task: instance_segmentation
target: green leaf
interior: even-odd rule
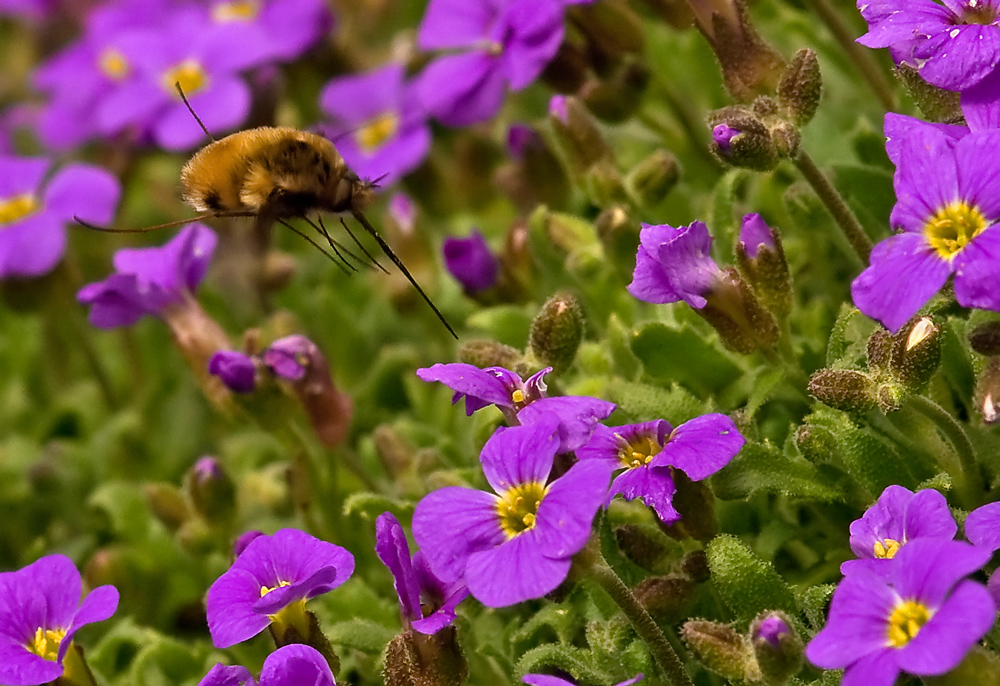
[[[810,629],[815,632],[820,630],[826,623],[826,610],[830,599],[836,588],[836,584],[824,584],[805,588],[798,593],[798,602],[809,623]]]
[[[842,474],[827,466],[817,466],[802,458],[788,456],[769,443],[747,443],[733,461],[712,478],[711,483],[716,496],[723,499],[745,498],[759,492],[778,494],[826,502],[845,501],[847,485]]]
[[[896,199],[893,187],[892,172],[884,168],[847,164],[833,165],[834,182],[836,186],[869,234],[879,239],[888,234],[888,220]]]
[[[356,618],[328,625],[325,632],[330,642],[336,646],[356,649],[369,654],[378,655],[395,635],[394,631],[375,622],[366,619]]]
[[[377,517],[385,512],[392,512],[401,521],[408,521],[412,516],[415,506],[412,501],[399,499],[365,491],[351,494],[344,502],[343,509],[345,516],[359,516],[374,522]]]
[[[697,390],[712,392],[724,388],[739,377],[740,369],[723,353],[710,344],[689,327],[683,327],[678,330],[659,323],[652,323],[644,327],[632,340],[632,351],[642,363],[646,372],[652,377],[670,379]]]
[[[711,574],[711,582],[723,600],[741,622],[748,622],[758,613],[767,610],[781,609],[791,614],[797,613],[797,606],[791,589],[770,564],[759,558],[740,539],[724,534],[718,536],[709,543],[707,550]]]
[[[688,391],[675,384],[668,389],[641,383],[616,380],[609,384],[608,392],[611,400],[618,405],[618,409],[636,421],[645,421],[662,418],[676,425],[695,417],[712,411],[710,403],[699,400]]]

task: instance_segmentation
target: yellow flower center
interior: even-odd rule
[[[259,14],[260,8],[260,3],[255,0],[236,0],[236,1],[220,3],[215,5],[212,9],[212,18],[217,22],[223,23],[233,21],[249,21],[255,18]]]
[[[986,228],[988,224],[984,216],[976,207],[968,205],[961,201],[956,201],[946,206],[940,210],[927,221],[924,227],[924,233],[929,243],[943,259],[950,259],[967,245],[969,241]]]
[[[921,628],[931,617],[931,611],[924,605],[915,601],[900,601],[895,608],[889,618],[888,631],[888,641],[890,646],[899,648],[904,646],[917,635]]]
[[[648,435],[635,437],[630,441],[625,440],[621,435],[615,434],[621,444],[618,455],[620,462],[626,467],[632,469],[647,465],[663,449],[652,436]]]
[[[98,60],[98,65],[101,71],[107,76],[113,80],[119,81],[125,78],[128,74],[130,70],[130,66],[124,54],[116,49],[110,47],[103,50],[100,54]]]
[[[997,18],[997,12],[992,8],[988,2],[969,2],[961,11],[960,23],[966,25],[976,24],[981,25],[988,25],[994,23]]]
[[[496,507],[499,516],[502,529],[510,539],[534,527],[539,506],[545,494],[546,489],[543,483],[537,482],[531,482],[510,488],[498,501]]]
[[[525,399],[525,395],[523,391],[519,389],[512,391],[511,397],[512,401],[516,404],[524,403]]]
[[[179,84],[185,95],[190,96],[205,88],[208,82],[208,76],[199,63],[193,60],[185,60],[167,71],[164,75],[163,85],[172,95],[180,99],[174,84]]]
[[[56,661],[58,656],[59,647],[66,633],[65,629],[46,630],[39,627],[30,643],[27,645],[28,650],[48,661]]]
[[[876,541],[873,547],[875,557],[881,559],[891,559],[896,555],[902,544],[898,541],[891,539],[885,539],[885,541]]]
[[[364,152],[371,152],[379,147],[396,133],[397,127],[397,119],[395,114],[387,112],[375,117],[367,124],[359,129],[355,135],[356,141]]]
[[[31,194],[21,194],[23,195],[14,196],[5,200],[0,200],[0,227],[13,223],[34,212],[39,208],[39,204],[36,198]]]
[[[291,582],[285,581],[279,581],[277,585],[273,587],[261,586],[260,592],[260,596],[263,597],[268,593],[272,592],[278,588],[287,586],[291,585]]]

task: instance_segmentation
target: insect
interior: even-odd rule
[[[175,85],[192,115],[211,141],[194,155],[183,167],[180,178],[183,200],[201,214],[195,217],[136,230],[109,229],[91,225],[76,218],[78,223],[92,229],[116,232],[141,232],[181,225],[204,219],[227,217],[254,217],[260,225],[268,226],[276,221],[300,235],[344,269],[357,270],[343,255],[363,261],[333,238],[323,225],[320,213],[350,214],[373,238],[430,307],[452,336],[459,338],[444,316],[365,216],[364,212],[374,200],[377,181],[362,180],[350,170],[332,142],[320,135],[288,127],[262,127],[234,133],[216,141],[190,106],[180,86]],[[296,218],[305,220],[325,239],[333,255],[311,237],[287,222]],[[368,252],[341,219],[344,228],[376,268],[386,271]],[[317,213],[318,223],[313,221],[307,215]]]

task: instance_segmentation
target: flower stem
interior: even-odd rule
[[[693,686],[691,681],[675,651],[659,627],[638,601],[632,592],[603,559],[591,568],[592,577],[613,599],[630,621],[638,634],[648,646],[661,669],[669,686]]]
[[[936,428],[943,434],[953,447],[961,465],[962,475],[962,483],[964,487],[966,496],[975,500],[974,491],[983,490],[982,478],[976,458],[974,448],[961,424],[938,404],[923,396],[915,396],[910,401],[913,408],[927,418],[934,422]]]
[[[855,42],[854,31],[844,22],[842,17],[828,0],[806,0],[806,3],[828,28],[836,40],[863,77],[885,110],[892,111],[896,109],[896,99],[892,86],[870,51]]]
[[[856,216],[830,181],[806,152],[800,150],[793,159],[795,164],[827,208],[864,265],[868,265],[872,244]]]

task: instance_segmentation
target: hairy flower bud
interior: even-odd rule
[[[875,383],[868,374],[856,370],[836,369],[823,369],[811,376],[808,386],[808,391],[813,397],[830,406],[841,410],[862,413],[872,409],[876,404],[878,391]]]
[[[980,354],[989,356],[1000,355],[1000,320],[994,320],[978,325],[969,335],[969,341],[971,346],[974,351]]]
[[[977,402],[983,421],[987,424],[994,424],[1000,421],[1000,357],[992,357],[977,384]]]
[[[454,627],[447,627],[432,635],[420,634],[409,628],[392,639],[386,649],[383,676],[385,686],[460,686],[468,676],[468,665],[458,644]]]
[[[529,346],[533,355],[546,366],[550,366],[556,374],[565,371],[572,363],[583,337],[584,321],[582,310],[576,296],[569,291],[562,291],[553,295],[544,305],[532,323],[529,338]]]
[[[779,329],[770,312],[761,305],[746,282],[734,268],[729,267],[724,270],[712,291],[705,294],[707,304],[703,308],[694,310],[717,330],[724,346],[730,350],[746,354],[750,354],[760,349],[772,346],[779,339]]]
[[[746,107],[733,106],[716,111],[709,116],[709,123],[713,128],[713,138],[712,151],[725,163],[758,171],[768,171],[774,168],[779,160],[778,150],[769,129],[755,113]]]
[[[747,638],[727,625],[706,620],[689,620],[682,625],[680,632],[681,637],[695,656],[707,669],[728,679],[735,681],[754,678],[758,672]]]
[[[580,96],[587,107],[595,116],[604,121],[614,123],[626,121],[638,109],[650,79],[650,68],[640,59],[626,57],[608,77],[599,79],[595,78],[589,79],[580,90]],[[604,5],[608,3],[602,2],[592,6]]]
[[[925,119],[934,122],[953,122],[961,119],[960,94],[956,92],[944,90],[930,84],[920,76],[918,70],[908,64],[901,64],[896,67],[896,74],[916,104]]]
[[[235,514],[235,486],[231,479],[217,459],[213,457],[201,457],[191,468],[185,476],[185,488],[196,511],[210,523],[224,522]]]
[[[191,511],[181,491],[173,484],[157,482],[144,484],[143,489],[148,504],[154,515],[169,531],[176,532],[191,516]]]
[[[639,205],[650,209],[661,203],[676,184],[680,176],[680,170],[676,158],[667,151],[661,149],[653,153],[629,171],[625,179],[626,189]]]
[[[815,52],[807,48],[801,48],[785,70],[779,83],[777,92],[779,103],[795,125],[801,127],[810,121],[818,108],[822,90],[822,81],[818,62]]]
[[[662,625],[672,625],[688,616],[694,601],[695,584],[688,577],[678,574],[669,574],[665,576],[649,577],[640,582],[633,591],[636,598],[657,622]]]
[[[793,626],[789,617],[780,611],[771,611],[759,614],[750,625],[749,636],[757,662],[765,683],[771,686],[781,686],[801,670],[804,662],[804,644]]]
[[[789,271],[782,243],[776,230],[767,226],[759,214],[748,214],[743,218],[739,239],[735,249],[737,264],[763,305],[777,318],[783,319],[790,313],[792,306],[792,291]]]
[[[578,98],[571,96],[554,96],[550,102],[549,121],[556,138],[557,145],[567,161],[570,174],[579,179],[594,165],[603,160],[614,160],[614,154],[609,144],[595,121]]]
[[[523,362],[523,353],[509,346],[489,340],[478,339],[469,341],[460,346],[458,353],[458,361],[466,363],[480,368],[493,367],[502,367],[516,371]]]
[[[615,528],[615,536],[619,547],[628,558],[645,569],[654,570],[661,564],[668,553],[668,547],[664,544],[662,534],[657,531],[647,531],[641,526],[637,524],[625,524]]]

